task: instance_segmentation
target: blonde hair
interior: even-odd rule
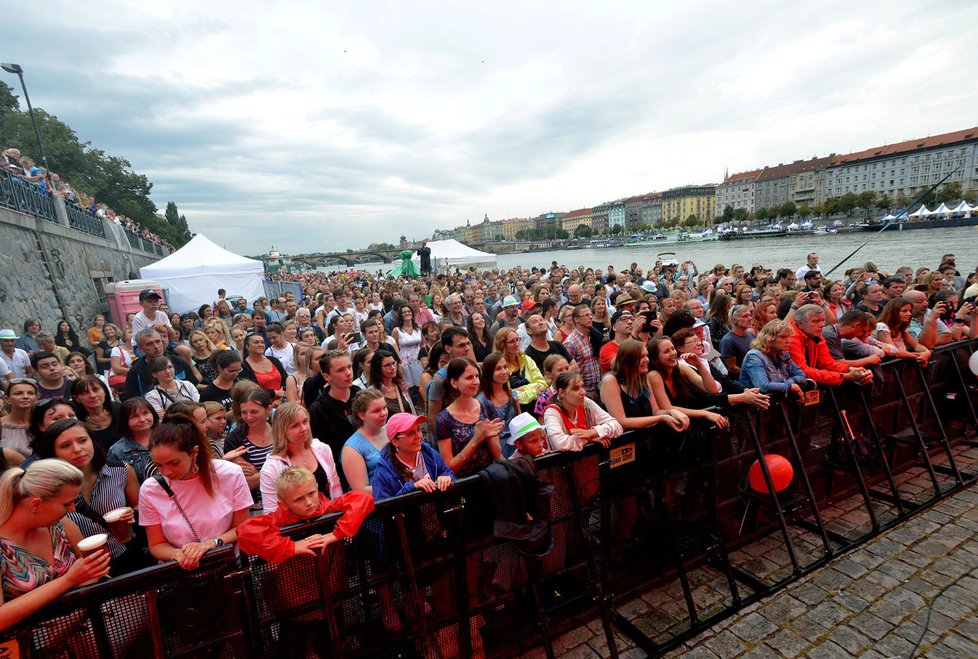
[[[192,343],[195,336],[200,336],[204,338],[208,349],[213,353],[217,352],[217,348],[203,330],[199,329],[193,329],[188,336],[188,342],[192,351],[196,352],[193,347]]]
[[[777,319],[773,319],[763,326],[758,333],[755,339],[751,342],[750,347],[764,353],[768,353],[773,342],[781,333],[793,331],[789,323],[783,320]]]
[[[230,331],[227,324],[220,318],[215,316],[208,319],[204,325],[204,329],[213,328],[221,332],[225,342],[228,345],[232,345],[232,340],[230,335]]]
[[[272,421],[272,439],[273,441],[271,455],[282,456],[287,455],[288,449],[288,440],[286,434],[287,429],[300,418],[300,414],[304,414],[308,419],[308,413],[304,407],[300,404],[295,402],[289,402],[280,406],[276,411]],[[305,444],[305,448],[309,448],[312,439],[310,435]]]
[[[224,405],[216,401],[207,401],[202,404],[205,410],[206,416],[208,417],[219,412],[223,415],[227,413],[226,412]]]
[[[47,500],[57,496],[65,485],[81,486],[84,478],[83,473],[76,467],[60,459],[51,458],[39,460],[31,464],[26,471],[18,467],[12,467],[0,476],[0,524],[7,523],[15,506],[25,499],[36,496],[43,500]]]
[[[311,480],[315,483],[315,477],[308,469],[302,466],[290,466],[283,471],[277,478],[275,484],[275,489],[279,502],[283,502],[288,489],[305,483]]]

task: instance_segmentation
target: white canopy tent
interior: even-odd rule
[[[968,205],[967,201],[961,201],[959,205],[950,212],[958,214],[972,213],[970,212],[974,210],[974,208]]]
[[[947,207],[945,203],[942,202],[938,208],[933,212],[936,216],[945,218],[949,216],[952,211]]]
[[[432,269],[437,271],[447,267],[453,268],[457,267],[461,269],[473,266],[479,269],[491,269],[497,267],[497,260],[495,254],[480,251],[465,245],[453,239],[436,241],[428,241],[427,245],[431,250],[431,261]],[[419,262],[420,258],[415,254],[412,260]]]
[[[915,212],[910,214],[909,217],[914,218],[918,218],[927,216],[931,214],[927,209],[925,205],[921,205]]]
[[[183,247],[160,261],[140,269],[141,278],[158,280],[168,292],[168,302],[171,309],[181,313],[197,309],[204,304],[211,304],[216,297],[218,288],[226,289],[228,297],[239,295],[250,301],[264,295],[264,270],[262,262],[243,257],[220,247],[201,234],[197,235]]]

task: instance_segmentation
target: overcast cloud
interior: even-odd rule
[[[978,64],[969,36],[954,36],[978,24],[975,2],[664,3],[565,2],[561,3],[309,2],[54,2],[39,7],[11,6],[2,12],[0,59],[23,64],[33,102],[72,125],[81,139],[128,160],[154,183],[153,198],[161,210],[172,199],[194,230],[239,253],[329,251],[430,236],[433,230],[481,220],[532,216],[691,183],[721,182],[725,166],[732,172],[976,126]]]

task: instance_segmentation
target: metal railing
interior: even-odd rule
[[[65,205],[70,227],[99,237],[105,238],[105,228],[102,219],[98,218],[92,213],[73,203],[65,201]]]
[[[6,171],[1,171],[0,176],[0,206],[28,215],[52,222],[58,222],[53,200],[49,194],[33,183],[26,181]]]
[[[479,475],[461,479],[445,493],[416,493],[380,502],[355,538],[332,544],[319,556],[298,556],[277,565],[245,557],[239,567],[231,551],[212,552],[203,568],[187,574],[171,563],[72,592],[9,634],[40,653],[63,648],[67,638],[90,656],[304,656],[309,646],[326,656],[515,656],[541,644],[552,657],[552,635],[595,618],[601,622],[608,656],[618,656],[614,631],[630,636],[648,654],[660,654],[975,480],[956,466],[951,444],[969,443],[978,429],[975,379],[965,365],[978,340],[939,347],[926,371],[907,361],[884,363],[885,383],[876,396],[861,388],[823,389],[820,403],[804,406],[793,400],[776,400],[768,411],[728,411],[732,422],[726,432],[699,422],[683,435],[656,428],[623,434],[608,450],[591,443],[582,452],[549,454],[534,461],[540,478],[549,488],[550,551],[542,556],[521,553],[512,542],[493,536],[492,491]],[[639,629],[616,609],[622,603],[664,581],[677,582],[686,609],[684,627],[659,639],[647,628]],[[777,493],[764,461],[759,461],[768,491],[747,487],[747,472],[761,454],[781,454],[794,465],[793,482]],[[737,549],[762,538],[782,544],[784,559],[776,570],[760,573],[754,563],[734,557]],[[698,606],[688,571],[692,565],[710,565],[725,594],[707,611]],[[867,521],[861,525],[837,525],[827,510],[844,499],[863,507]],[[332,530],[336,515],[286,529],[295,539]],[[931,488],[905,487],[899,477],[918,472]]]

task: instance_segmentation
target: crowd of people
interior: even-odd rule
[[[163,245],[171,251],[176,250],[170,243],[126,216],[118,214],[104,203],[98,202],[93,197],[74,187],[57,173],[48,171],[30,158],[23,155],[17,147],[0,150],[0,169],[12,175],[16,180],[35,187],[42,195],[56,196],[99,219],[108,219],[129,233],[150,242]]]
[[[141,310],[116,326],[99,315],[81,338],[66,320],[48,335],[37,319],[26,319],[21,333],[0,329],[0,376],[7,401],[2,421],[0,495],[0,629],[13,624],[74,586],[165,560],[193,570],[207,551],[237,542],[242,551],[276,561],[314,552],[356,532],[377,501],[419,490],[432,493],[503,460],[532,459],[552,451],[579,451],[592,442],[606,447],[622,432],[658,426],[681,434],[695,421],[723,430],[733,406],[767,409],[774,397],[796,402],[810,389],[852,383],[873,389],[883,359],[904,359],[926,368],[935,346],[978,336],[978,270],[961,275],[951,253],[933,270],[880,272],[871,262],[829,280],[813,252],[800,269],[717,265],[702,274],[691,261],[625,269],[543,268],[433,273],[410,279],[358,272],[296,274],[304,293],[250,301],[218,291],[218,298],[192,312],[172,313],[156,290],[141,291]],[[344,514],[333,533],[292,541],[277,531],[281,526],[334,511]],[[84,552],[87,539],[102,537],[101,551]]]

